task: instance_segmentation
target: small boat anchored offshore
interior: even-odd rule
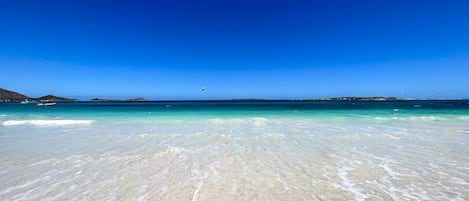
[[[53,106],[57,104],[55,102],[51,102],[49,103],[38,103],[37,106],[47,106],[45,107],[49,106]]]
[[[27,99],[24,100],[19,103],[22,104],[27,104],[31,102]]]

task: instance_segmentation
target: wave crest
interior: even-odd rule
[[[7,120],[2,123],[3,126],[11,126],[26,125],[45,126],[58,126],[77,125],[88,125],[94,122],[93,120]]]
[[[267,118],[259,117],[254,117],[252,118],[230,118],[226,119],[222,118],[217,118],[209,119],[209,122],[215,124],[236,125],[247,124],[253,124],[256,126],[263,126],[267,124],[268,123],[268,119]]]

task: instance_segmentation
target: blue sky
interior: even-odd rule
[[[31,96],[40,96],[48,93],[83,99],[98,97],[122,98],[140,96],[152,99],[214,99],[237,98],[292,98],[346,96],[391,96],[425,98],[469,98],[469,1],[395,1],[274,1],[79,1],[0,1],[0,87],[21,92]],[[199,89],[203,86],[207,89],[204,93]]]

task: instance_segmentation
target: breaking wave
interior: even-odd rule
[[[2,123],[3,126],[14,126],[25,125],[44,126],[59,126],[78,125],[88,125],[94,122],[93,120],[7,120]]]

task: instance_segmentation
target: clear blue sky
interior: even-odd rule
[[[52,94],[85,99],[96,97],[130,97],[141,96],[153,99],[203,99],[226,98],[290,98],[348,96],[403,96],[421,98],[469,98],[469,1],[410,0],[368,1],[347,0],[341,1],[325,0],[293,1],[257,0],[235,1],[226,0],[204,1],[98,1],[0,0],[0,87],[20,92],[32,96]],[[203,86],[207,89],[204,93],[199,89]]]

